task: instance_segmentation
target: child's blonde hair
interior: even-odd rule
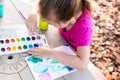
[[[51,17],[51,13],[53,15],[54,13],[55,18],[59,21],[67,21],[72,18],[75,14],[76,13],[80,11],[84,11],[85,9],[89,9],[87,10],[91,11],[91,6],[88,0],[40,0],[39,5],[40,9],[40,13],[43,18],[45,19],[49,19]]]

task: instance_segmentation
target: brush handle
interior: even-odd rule
[[[22,19],[25,21],[27,19],[25,17],[20,10],[18,12]]]

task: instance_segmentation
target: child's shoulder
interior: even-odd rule
[[[81,18],[86,18],[84,19],[88,18],[92,18],[90,13],[88,9],[85,9],[82,13],[80,17]]]
[[[81,17],[83,17],[87,16],[91,17],[90,13],[88,9],[86,9],[82,12]]]
[[[76,25],[82,28],[85,27],[92,27],[93,25],[93,21],[91,16],[88,10],[86,8],[79,18]]]

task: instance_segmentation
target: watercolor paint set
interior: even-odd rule
[[[14,37],[10,38],[0,39],[0,55],[10,54],[17,53],[25,52],[29,49],[32,48],[36,48],[42,46],[47,46],[48,45],[46,40],[45,35],[32,35],[30,36],[18,37]]]
[[[37,58],[33,56],[28,56],[30,57],[26,57],[26,61],[35,79],[36,80],[53,80],[65,75],[76,71],[76,69],[66,66],[52,59],[48,58]],[[75,55],[75,52],[68,46],[61,46],[54,49],[60,51],[61,51],[61,52],[66,54]]]

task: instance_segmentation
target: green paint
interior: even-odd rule
[[[25,45],[24,44],[23,49],[27,49],[27,46]]]
[[[37,57],[33,57],[33,60],[37,60],[38,58]]]
[[[25,38],[21,38],[22,41],[25,41]]]

